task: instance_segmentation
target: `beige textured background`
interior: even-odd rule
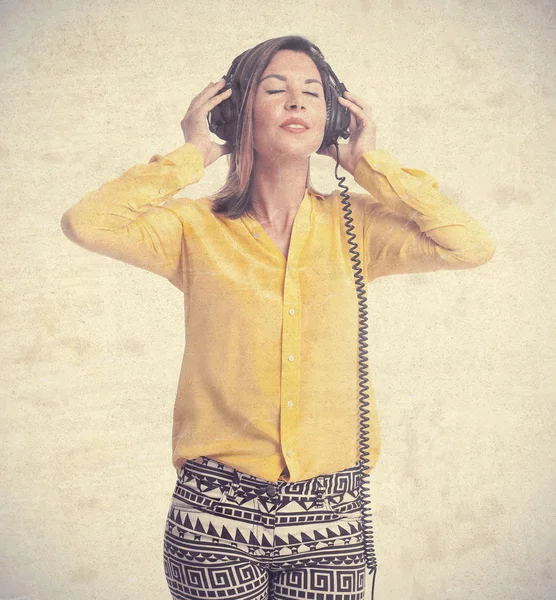
[[[383,453],[371,480],[378,561],[376,600],[548,600],[556,597],[554,302],[556,107],[556,12],[554,0],[388,0],[277,2],[230,1],[196,2],[5,0],[0,5],[1,67],[2,253],[0,390],[2,397],[1,597],[21,600],[168,599],[162,557],[163,528],[176,475],[171,465],[171,416],[185,337],[180,293],[161,277],[80,249],[64,237],[58,224],[63,211],[86,193],[157,153],[166,153],[184,143],[179,124],[193,96],[225,73],[235,55],[269,37],[301,33],[318,45],[343,82],[372,105],[379,144],[406,166],[423,169],[437,177],[442,190],[490,229],[499,246],[492,261],[477,269],[389,277],[370,285],[371,369],[383,432]],[[200,196],[213,191],[225,180],[225,160],[209,167],[203,180],[178,195]],[[313,182],[324,191],[336,187],[332,159],[313,157]],[[348,175],[349,189],[362,191]]]

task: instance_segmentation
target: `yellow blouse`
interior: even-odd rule
[[[62,230],[71,241],[90,250],[162,275],[183,292],[186,329],[186,341],[173,415],[172,459],[176,472],[186,459],[204,455],[270,481],[276,481],[287,464],[290,481],[298,481],[344,469],[357,463],[359,435],[358,386],[358,305],[339,189],[323,197],[306,192],[295,218],[287,260],[256,219],[246,217],[234,220],[213,215],[210,199],[174,197],[179,190],[198,181],[204,174],[203,158],[195,145],[187,143],[166,155],[153,155],[148,164],[135,164],[121,176],[86,195],[62,216]],[[494,256],[495,242],[478,222],[439,192],[437,180],[423,171],[401,167],[385,150],[377,149],[363,154],[354,173],[354,179],[373,196],[350,192],[352,215],[366,284],[383,275],[478,267]],[[369,381],[371,469],[379,457],[380,439],[375,402]]]

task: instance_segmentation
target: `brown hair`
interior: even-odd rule
[[[277,51],[283,49],[306,53],[313,61],[321,74],[326,102],[329,92],[329,81],[326,72],[326,64],[321,56],[313,47],[306,37],[294,35],[274,38],[263,42],[243,53],[243,57],[239,60],[234,77],[234,81],[239,81],[242,98],[238,121],[237,144],[232,145],[232,150],[228,157],[229,170],[226,181],[219,191],[207,197],[213,201],[211,209],[214,214],[220,214],[231,219],[236,219],[246,214],[255,218],[251,197],[252,173],[254,164],[253,119],[253,111],[254,99],[258,83],[264,71]],[[324,195],[315,190],[310,181],[310,167],[309,165],[306,184],[309,192],[322,197]]]

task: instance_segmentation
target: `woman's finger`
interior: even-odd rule
[[[232,91],[231,87],[223,91],[222,90],[223,85],[222,84],[223,80],[221,80],[212,86],[208,93],[207,97],[203,98],[203,104],[208,104],[211,109],[220,102],[226,97],[230,95]]]
[[[350,100],[356,104],[362,109],[370,114],[371,114],[371,108],[369,104],[359,97],[346,90],[345,94],[346,94],[347,99]]]
[[[365,122],[367,122],[370,118],[358,105],[353,102],[349,100],[344,98],[340,98],[339,100],[344,102],[347,107],[356,117]]]
[[[359,107],[359,109],[363,111],[368,119],[372,121],[372,111],[371,106],[358,97],[351,95],[351,97],[345,98],[349,101],[354,105]],[[350,92],[345,92],[348,94]]]
[[[195,106],[204,104],[208,100],[216,94],[218,89],[222,87],[224,82],[224,78],[223,78],[215,83],[211,82],[196,96],[194,98],[192,102]]]
[[[214,96],[207,101],[207,106],[204,107],[208,108],[207,112],[213,108],[219,103],[225,99],[225,98],[230,96],[232,92],[231,88],[229,88],[223,92],[215,94]]]

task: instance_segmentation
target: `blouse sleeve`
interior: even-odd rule
[[[375,198],[367,197],[364,212],[364,238],[365,244],[368,282],[385,275],[434,271],[444,269],[465,269],[479,266],[489,261],[495,253],[495,242],[486,229],[475,219],[441,193],[435,178],[421,170],[402,167],[386,150],[377,149],[363,154],[354,172],[354,179]]]
[[[86,193],[84,197],[64,213],[61,220],[62,231],[73,242],[89,250],[153,272],[166,278],[175,286],[182,290],[181,272],[183,256],[184,223],[172,206],[177,202],[183,203],[184,199],[171,199],[179,190],[200,180],[204,174],[203,158],[195,145],[188,143],[164,156],[154,154],[147,164],[136,163],[119,177],[102,185],[99,189]]]

